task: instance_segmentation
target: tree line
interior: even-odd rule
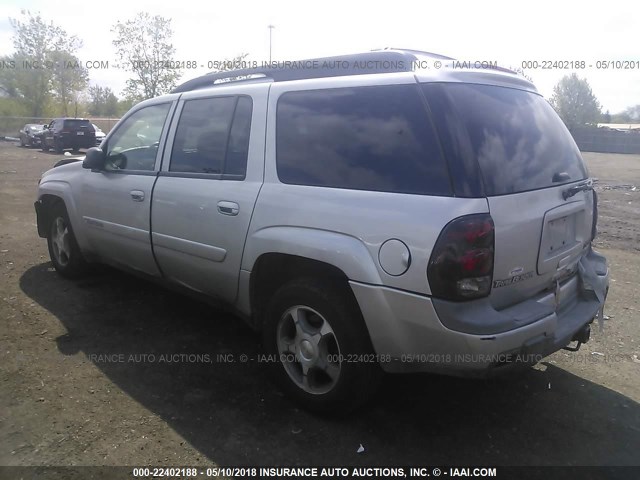
[[[52,22],[47,22],[38,14],[23,10],[21,19],[9,19],[14,31],[12,37],[14,49],[13,54],[0,56],[0,116],[21,116],[38,118],[57,116],[81,116],[85,115],[113,117],[120,116],[130,108],[134,100],[125,98],[119,99],[110,88],[89,84],[89,73],[76,54],[83,44],[82,40],[66,31]]]
[[[46,22],[39,14],[23,10],[21,19],[9,19],[14,31],[13,38],[14,54],[0,56],[0,116],[50,117],[55,116],[92,116],[119,117],[137,102],[166,93],[176,86],[182,75],[182,70],[166,60],[174,58],[175,49],[171,41],[173,33],[170,19],[139,12],[134,18],[123,22],[119,21],[111,28],[117,59],[116,66],[130,73],[121,99],[108,87],[89,85],[89,74],[76,54],[82,46],[82,40],[50,22]],[[601,123],[640,123],[640,105],[633,106],[618,114],[603,113],[600,104],[586,80],[573,74],[563,77],[555,87],[550,102],[570,130],[580,126]],[[244,53],[224,63],[230,65],[247,57]]]
[[[609,111],[603,112],[600,103],[591,88],[587,80],[579,77],[574,73],[562,78],[556,86],[550,102],[570,131],[582,126],[591,126],[601,123],[620,123],[625,124],[640,123],[640,105],[629,107],[623,111],[612,115]]]
[[[162,60],[174,57],[175,50],[171,41],[172,35],[171,20],[146,13],[139,13],[132,19],[122,22],[118,21],[110,30],[114,36],[112,43],[116,50],[117,66],[131,74],[120,97],[108,87],[89,84],[89,72],[80,60],[77,53],[83,44],[82,40],[66,31],[52,22],[48,22],[38,14],[23,10],[19,19],[9,19],[14,31],[12,37],[14,49],[13,54],[0,56],[0,116],[21,116],[37,118],[59,116],[85,116],[120,117],[134,104],[168,92],[176,86],[182,74],[181,70]],[[245,58],[245,53],[236,58]]]

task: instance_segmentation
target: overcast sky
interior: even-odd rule
[[[42,16],[81,38],[85,43],[79,54],[82,61],[95,60],[110,61],[110,68],[90,71],[91,83],[110,87],[120,96],[128,74],[113,67],[115,56],[110,29],[118,20],[124,21],[143,11],[173,19],[175,61],[195,60],[200,66],[246,52],[252,60],[269,61],[269,24],[273,24],[273,60],[285,60],[344,54],[386,47],[397,47],[436,52],[463,60],[496,60],[503,66],[521,67],[523,61],[586,61],[587,68],[576,72],[588,80],[604,111],[618,112],[629,106],[640,104],[640,49],[638,43],[638,26],[640,2],[620,0],[613,2],[577,2],[543,1],[523,3],[510,1],[459,1],[437,2],[396,0],[387,2],[334,0],[316,1],[283,1],[181,2],[101,0],[57,2],[36,0],[4,0],[0,8],[0,55],[13,52],[9,19],[19,17],[21,8],[40,12]],[[525,69],[527,74],[548,99],[555,84],[572,70]],[[630,60],[636,62],[633,70],[595,69],[598,60]],[[206,69],[185,71],[182,81],[204,73]]]

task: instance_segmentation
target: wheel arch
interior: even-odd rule
[[[82,251],[86,249],[86,242],[84,232],[81,226],[81,219],[68,182],[53,180],[50,181],[42,182],[39,187],[37,214],[37,223],[39,235],[44,239],[48,234],[48,228],[51,209],[56,203],[61,202],[66,209],[75,237]]]
[[[285,283],[296,278],[307,277],[320,278],[340,284],[358,306],[356,299],[348,282],[352,280],[369,283],[379,284],[381,280],[372,258],[365,246],[359,239],[338,233],[293,227],[273,227],[259,232],[249,239],[242,269],[249,274],[247,302],[252,324],[257,329],[261,328],[264,308],[270,297]]]
[[[39,206],[37,208],[37,225],[38,233],[41,238],[47,238],[49,234],[49,225],[51,221],[51,211],[56,204],[60,203],[64,204],[64,200],[60,196],[52,194],[45,194],[40,196],[38,202]]]

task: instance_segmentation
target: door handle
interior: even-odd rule
[[[219,213],[226,215],[234,216],[238,215],[239,211],[239,206],[237,203],[228,201],[218,201],[217,206]]]
[[[137,190],[132,190],[130,193],[131,197],[133,201],[140,202],[144,201],[145,195],[143,191]]]

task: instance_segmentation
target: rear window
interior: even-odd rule
[[[92,131],[94,130],[91,126],[90,122],[87,120],[77,120],[73,119],[71,120],[64,120],[64,128],[71,129],[75,129],[86,128]]]
[[[546,100],[537,94],[510,88],[482,85],[449,83],[445,84],[423,84],[424,92],[438,126],[446,155],[453,164],[467,164],[477,158],[486,196],[492,196],[529,191],[573,182],[586,178],[587,174],[581,155],[573,139],[564,124]]]
[[[277,169],[279,178],[283,183],[351,189],[416,194],[452,195],[446,166],[417,85],[393,85],[290,92],[280,96],[277,108]]]

